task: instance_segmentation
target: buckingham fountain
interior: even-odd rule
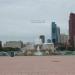
[[[36,48],[36,50],[33,54],[33,55],[38,56],[42,56],[44,54],[41,52],[41,48],[40,48],[42,45],[41,39],[39,39],[35,42]]]

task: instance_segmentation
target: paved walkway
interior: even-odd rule
[[[19,56],[17,57],[0,57],[0,75],[75,75],[75,56]]]

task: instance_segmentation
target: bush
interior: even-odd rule
[[[20,49],[19,48],[15,48],[8,47],[4,48],[0,48],[0,51],[6,51],[4,52],[11,51],[20,51]]]

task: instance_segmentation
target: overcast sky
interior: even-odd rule
[[[70,12],[75,12],[75,1],[73,0],[0,0],[0,40],[4,41],[11,40],[19,40],[28,41],[32,41],[41,34],[42,34],[46,35],[46,39],[49,38],[50,38],[51,34],[51,22],[54,21],[55,21],[57,25],[61,28],[61,33],[69,34],[68,33],[68,24],[69,16]]]

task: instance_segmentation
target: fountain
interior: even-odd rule
[[[36,47],[36,50],[33,54],[33,55],[38,56],[42,56],[44,54],[40,51],[40,49],[41,51],[40,46],[42,46],[42,43],[40,39],[37,39],[35,43]]]
[[[33,55],[40,56],[44,54],[40,51],[40,48],[38,44],[37,47],[37,51],[33,53],[35,54]]]

